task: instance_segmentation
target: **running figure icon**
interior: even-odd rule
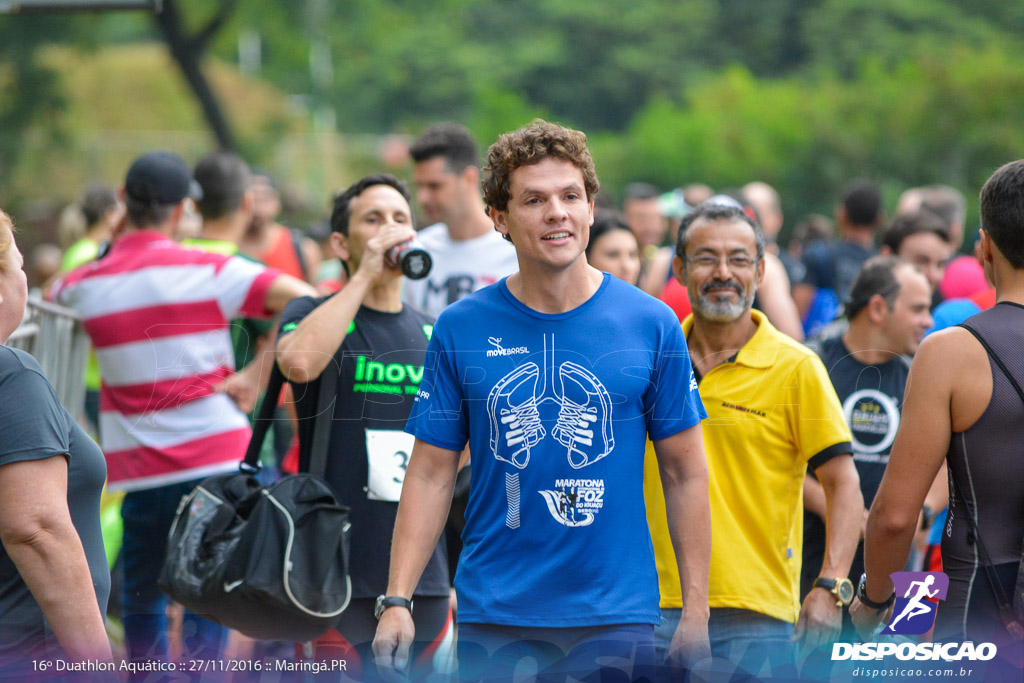
[[[928,613],[932,610],[922,603],[925,598],[929,598],[936,597],[940,592],[937,587],[933,592],[928,589],[934,584],[935,578],[933,575],[929,574],[923,581],[912,581],[903,597],[910,599],[901,613],[890,623],[889,628],[894,629],[895,625],[902,619],[906,617],[908,621],[917,616]],[[911,597],[911,593],[915,591],[915,586],[917,591],[915,595]]]

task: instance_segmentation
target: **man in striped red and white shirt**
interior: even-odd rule
[[[100,395],[100,436],[108,467],[108,490],[127,492],[121,509],[124,520],[124,621],[131,660],[166,657],[164,598],[156,585],[167,535],[178,501],[202,478],[235,468],[244,455],[250,434],[248,419],[231,398],[235,372],[228,321],[239,316],[268,317],[282,310],[290,299],[314,293],[310,287],[297,279],[246,260],[182,247],[170,239],[189,201],[202,194],[184,161],[170,152],[150,152],[139,157],[129,169],[122,192],[127,208],[125,229],[107,255],[70,273],[54,287],[54,300],[79,312],[95,349],[103,379]],[[218,653],[224,636],[220,628],[197,618],[195,643],[185,643],[189,655]]]

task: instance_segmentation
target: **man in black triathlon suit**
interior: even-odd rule
[[[325,476],[343,503],[351,507],[351,559],[352,599],[337,628],[315,643],[314,659],[345,659],[347,676],[355,681],[373,680],[377,675],[370,647],[376,629],[375,602],[385,592],[389,567],[390,541],[413,437],[403,432],[420,380],[433,319],[401,302],[402,272],[386,260],[387,250],[415,236],[406,185],[392,176],[382,174],[365,177],[336,197],[331,218],[331,246],[351,276],[343,290],[325,298],[306,297],[293,300],[282,313],[277,360],[293,389],[300,433],[300,470],[307,469],[322,374],[341,371],[333,411]],[[422,677],[434,671],[447,672],[452,649],[449,577],[444,543],[437,544],[414,594],[413,616],[417,635],[413,653],[413,678]]]
[[[990,662],[976,662],[987,680],[1021,680],[1024,641],[1009,632],[1000,620],[1000,602],[1012,601],[1021,559],[1024,534],[1024,459],[1020,445],[1024,428],[1024,396],[1018,394],[1010,378],[1024,387],[1024,216],[1024,164],[1024,159],[1003,166],[987,181],[981,192],[981,245],[986,273],[995,284],[998,304],[957,326],[930,335],[921,345],[911,366],[901,425],[866,526],[864,587],[851,609],[852,619],[862,635],[871,633],[888,613],[868,606],[884,604],[894,591],[889,574],[903,569],[925,495],[945,458],[949,472],[950,513],[942,535],[943,570],[949,577],[948,593],[937,609],[935,640],[996,644],[999,654]]]

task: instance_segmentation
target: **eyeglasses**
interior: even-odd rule
[[[687,257],[687,261],[698,269],[707,270],[717,269],[724,258],[707,254],[704,254],[693,258]],[[751,267],[756,261],[747,255],[738,254],[724,257],[729,269],[734,271],[745,270]]]

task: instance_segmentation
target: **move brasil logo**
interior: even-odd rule
[[[949,585],[948,576],[942,572],[895,572],[890,575],[893,582],[896,597],[889,624],[878,634],[887,637],[920,635],[929,631],[934,625],[938,607],[936,600],[945,600]],[[888,640],[884,642],[850,643],[833,643],[831,660],[880,660],[888,656],[895,656],[898,660],[986,661],[995,658],[998,649],[993,643],[953,642],[918,642],[905,640],[901,643]]]

